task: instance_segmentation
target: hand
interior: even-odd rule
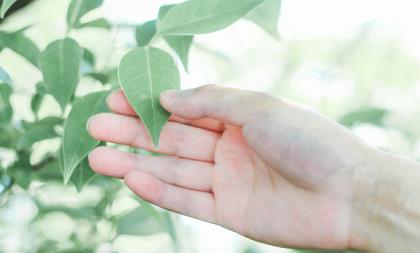
[[[217,87],[210,85],[191,90],[165,92],[161,97],[161,104],[173,114],[161,134],[160,147],[155,150],[144,127],[121,91],[113,92],[108,99],[108,106],[113,112],[94,116],[89,122],[89,130],[92,136],[99,140],[127,145],[161,153],[167,155],[155,157],[128,153],[105,147],[96,148],[89,156],[90,165],[98,173],[124,179],[127,186],[142,198],[161,207],[186,215],[223,226],[250,238],[277,246],[326,249],[340,249],[357,248],[359,239],[352,235],[352,199],[353,175],[357,169],[364,166],[365,157],[372,151],[357,140],[344,128],[313,111],[276,97],[261,93]]]

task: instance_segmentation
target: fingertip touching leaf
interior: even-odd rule
[[[274,37],[278,37],[278,24],[280,13],[281,8],[282,0],[267,0],[258,6],[245,16],[245,18],[250,20],[259,26],[268,33]]]
[[[0,12],[0,18],[4,19],[3,18],[5,17],[6,13],[12,6],[17,0],[3,0],[1,5]]]
[[[189,0],[171,8],[159,24],[158,29],[158,33],[162,35],[189,35],[210,33],[224,28],[230,25],[245,15],[265,0],[243,0],[239,1],[235,0],[214,0],[210,1],[206,0]]]
[[[149,45],[150,41],[152,40],[156,33],[156,21],[154,20],[150,21],[149,21],[136,27],[136,38],[137,44],[139,47],[143,47]]]
[[[45,87],[48,93],[50,93],[57,101],[63,111],[73,96],[79,81],[80,64],[82,56],[82,50],[77,43],[77,42],[69,38],[56,41],[50,44],[42,53],[40,60],[40,66],[43,74]]]
[[[180,76],[173,58],[168,54],[160,49],[144,47],[135,49],[126,54],[121,61],[118,71],[118,75],[121,86],[130,103],[145,125],[152,138],[155,145],[158,146],[160,134],[163,127],[166,123],[170,115],[160,104],[159,96],[162,91],[170,89],[179,89],[180,83]]]
[[[106,97],[109,92],[106,91],[93,93],[80,98],[76,99],[64,125],[63,148],[63,172],[64,182],[67,183],[70,179],[73,173],[82,160],[86,158],[89,153],[97,146],[99,142],[91,137],[87,131],[86,127],[89,118],[96,114],[108,111],[106,104]]]

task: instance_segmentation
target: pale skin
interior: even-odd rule
[[[99,147],[89,155],[90,166],[97,172],[105,175],[124,179],[125,184],[138,196],[160,207],[221,226],[258,241],[282,247],[344,250],[355,249],[372,252],[417,252],[420,242],[420,164],[379,151],[365,145],[344,128],[316,112],[281,98],[262,93],[218,87],[214,85],[208,85],[199,88],[185,91],[171,91],[163,93],[160,100],[163,107],[173,114],[162,131],[159,148],[155,149],[145,128],[121,91],[113,92],[106,101],[112,113],[99,114],[91,118],[88,127],[90,134],[98,140],[126,145],[161,153],[165,156],[153,157],[123,152],[109,147]]]

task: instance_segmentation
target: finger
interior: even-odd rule
[[[168,122],[164,127],[161,134],[159,148],[155,148],[146,129],[139,119],[137,118],[109,113],[103,113],[94,116],[89,120],[88,127],[90,133],[95,139],[107,142],[111,142],[141,148],[152,151],[184,158],[212,162],[214,159],[214,151],[220,134],[218,133],[174,122]]]
[[[122,90],[118,90],[111,93],[107,98],[107,104],[110,110],[118,114],[130,116],[137,116],[137,114],[129,103],[127,99]],[[173,114],[169,119],[169,120],[206,129],[209,130],[219,132],[223,131],[224,128],[221,122],[214,119],[207,118],[195,120],[187,120]]]
[[[121,151],[108,147],[98,147],[89,154],[89,163],[93,170],[100,174],[120,178],[130,171],[136,170],[148,173],[169,184],[200,191],[211,191],[212,181],[212,172],[213,164],[209,163],[164,156],[157,157],[130,153]]]
[[[262,93],[221,87],[214,85],[207,85],[195,89],[180,91],[167,91],[162,93],[160,100],[163,107],[170,112],[183,118],[190,119],[196,119],[209,117],[232,125],[241,126],[257,118],[262,114],[269,113],[277,108],[282,103],[279,98]]]
[[[137,170],[133,170],[124,175],[124,180],[127,186],[136,194],[145,200],[163,208],[167,209],[198,219],[213,223],[215,222],[215,208],[213,195],[210,193],[191,190],[167,184],[152,175]]]

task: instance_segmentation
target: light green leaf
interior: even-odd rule
[[[81,191],[85,185],[89,183],[94,177],[96,175],[94,171],[90,168],[89,162],[87,158],[84,158],[75,169],[70,179],[70,180],[75,186],[78,192],[82,192]]]
[[[31,148],[34,143],[44,140],[59,137],[59,136],[55,130],[55,126],[63,124],[63,119],[55,117],[48,117],[33,123],[29,123],[26,130],[20,137],[17,143],[17,150],[27,150]]]
[[[176,53],[180,59],[185,69],[188,71],[188,61],[190,48],[192,44],[193,40],[193,36],[187,35],[185,36],[163,36],[164,39],[168,44]],[[159,18],[159,22],[160,22],[171,8],[175,6],[176,5],[165,5],[160,8],[158,16]]]
[[[136,27],[136,39],[138,46],[143,47],[148,45],[155,35],[156,33],[156,22],[154,19],[153,21],[149,21]]]
[[[251,20],[263,29],[274,37],[278,37],[278,30],[277,30],[280,13],[281,8],[282,0],[266,0],[262,4],[258,6],[248,14],[245,18]]]
[[[12,89],[8,84],[0,82],[0,122],[9,122],[11,119],[13,114],[13,110],[10,101],[10,97],[12,93]]]
[[[159,24],[158,33],[164,35],[189,35],[210,33],[224,28],[230,25],[245,15],[254,8],[265,1],[263,0],[211,0],[190,0],[172,7]]]
[[[99,18],[88,22],[83,23],[78,26],[78,28],[97,28],[109,30],[111,27],[111,26],[107,20],[103,18]]]
[[[23,34],[23,31],[21,31],[10,33],[0,31],[0,48],[8,48],[20,55],[27,60],[36,67],[38,67],[38,59],[40,55],[40,51],[36,45],[28,38]]]
[[[158,233],[165,232],[165,228],[160,219],[160,214],[151,206],[146,204],[142,204],[142,206],[137,208],[130,212],[124,215],[117,220],[117,227],[116,225],[118,235],[132,235],[141,236],[150,235]]]
[[[136,48],[124,56],[119,66],[118,75],[121,86],[127,96],[128,100],[144,123],[150,134],[155,145],[158,146],[160,134],[163,127],[167,121],[170,115],[160,104],[159,97],[162,91],[170,89],[179,89],[180,83],[180,76],[177,68],[171,56],[158,48]]]
[[[91,138],[86,128],[88,119],[92,116],[99,113],[108,111],[105,100],[108,93],[107,91],[89,94],[76,100],[70,112],[64,125],[63,150],[63,170],[64,182],[67,183],[71,177],[74,171],[81,161],[97,146],[99,142]]]
[[[56,41],[50,44],[42,54],[40,58],[40,65],[43,75],[46,90],[55,98],[60,105],[61,109],[64,111],[66,106],[72,97],[79,81],[79,72],[82,55],[82,51],[77,42],[72,39],[67,38],[65,39]]]
[[[6,13],[8,10],[17,0],[3,0],[2,3],[0,11],[0,18],[4,18]]]
[[[340,119],[340,123],[348,127],[352,127],[358,124],[363,123],[367,123],[379,126],[383,126],[385,117],[390,113],[386,110],[381,108],[366,108],[358,111],[352,112],[344,116]]]
[[[79,28],[80,26],[80,19],[86,14],[94,9],[95,9],[102,5],[103,1],[104,0],[72,0],[69,6],[67,14],[67,23],[69,28]]]

